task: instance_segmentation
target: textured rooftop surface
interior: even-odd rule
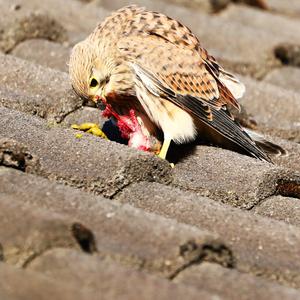
[[[0,298],[4,300],[139,299],[215,299],[258,300],[300,299],[300,52],[300,0],[249,0],[245,1],[217,0],[138,0],[134,1],[116,0],[11,0],[0,0],[1,19],[0,24]],[[277,143],[287,150],[287,156],[273,157],[274,164],[265,163],[234,152],[206,145],[188,145],[171,149],[179,158],[173,170],[167,162],[119,143],[102,139],[85,133],[79,139],[70,125],[74,123],[95,122],[110,129],[112,125],[102,118],[99,110],[76,96],[69,83],[67,63],[71,47],[88,35],[95,26],[114,10],[130,3],[139,4],[175,17],[194,31],[202,43],[226,68],[235,73],[246,84],[247,92],[241,102],[243,110],[237,117],[241,123],[267,135],[270,140]]]

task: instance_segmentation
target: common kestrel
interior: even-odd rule
[[[265,141],[259,136],[243,129],[234,119],[228,110],[229,106],[240,109],[237,99],[243,95],[245,89],[243,84],[231,74],[223,69],[211,55],[201,46],[197,37],[186,27],[177,21],[161,13],[148,11],[144,8],[133,6],[128,6],[117,11],[107,18],[83,41],[79,43],[73,48],[69,65],[71,82],[74,89],[80,96],[91,99],[97,102],[102,101],[106,106],[104,113],[107,117],[113,116],[117,121],[118,126],[124,137],[129,138],[129,145],[147,151],[151,149],[150,137],[157,136],[158,132],[163,132],[163,144],[159,153],[160,158],[165,158],[171,141],[178,143],[185,143],[193,140],[199,135],[218,145],[239,150],[251,156],[266,161],[271,161],[263,148]],[[277,151],[281,148],[266,141],[269,151]]]

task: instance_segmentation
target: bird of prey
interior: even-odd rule
[[[71,82],[75,92],[81,96],[106,105],[104,115],[108,117],[114,117],[123,136],[129,139],[129,145],[142,150],[151,151],[151,137],[156,137],[159,132],[163,132],[163,143],[159,150],[159,156],[165,159],[171,141],[181,144],[195,140],[197,136],[204,137],[212,143],[231,149],[236,149],[261,160],[270,161],[269,156],[262,148],[266,148],[270,152],[278,152],[279,147],[268,142],[258,135],[244,129],[235,121],[228,108],[241,109],[237,99],[242,97],[245,89],[243,84],[235,77],[220,66],[215,59],[200,44],[199,40],[188,28],[177,21],[161,13],[148,11],[144,8],[136,6],[127,6],[115,12],[96,27],[94,31],[83,41],[74,46],[71,54],[69,66]]]

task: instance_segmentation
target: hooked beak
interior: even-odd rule
[[[93,100],[96,104],[97,108],[102,109],[100,110],[104,110],[107,104],[106,98],[105,98],[103,90],[101,90],[99,94],[101,95],[96,94],[93,98]]]
[[[104,90],[103,89],[99,89],[99,92],[93,97],[93,101],[97,104],[99,101],[99,99],[102,103],[106,104],[106,98],[104,94]]]

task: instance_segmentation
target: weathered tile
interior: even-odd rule
[[[61,124],[64,126],[69,127],[74,124],[80,124],[88,122],[91,122],[99,125],[100,129],[103,125],[107,120],[107,119],[103,117],[101,112],[98,108],[88,107],[85,106],[71,113],[66,116]]]
[[[17,45],[13,50],[11,54],[25,60],[30,61],[43,66],[59,70],[63,72],[68,72],[68,66],[67,64],[69,60],[70,48],[60,44],[43,39],[30,39],[32,40],[27,40]]]
[[[300,147],[299,143],[291,142],[290,142],[286,140],[275,137],[267,136],[266,134],[266,138],[270,141],[276,144],[281,146],[286,151],[286,155],[282,155],[273,157],[273,162],[277,165],[285,168],[289,168],[291,171],[291,173],[296,171],[299,175],[300,173]],[[300,194],[300,189],[299,191],[299,196]]]
[[[78,286],[72,285],[66,282],[60,282],[48,278],[39,273],[20,269],[1,263],[0,266],[0,298],[4,300],[48,300],[52,299],[61,300],[79,300],[86,299],[95,300],[99,299],[99,294],[96,293],[82,287],[78,288]],[[112,299],[108,297],[103,297],[103,299]],[[126,299],[125,295],[122,299]]]
[[[293,42],[299,40],[300,32],[300,22],[299,20],[276,14],[274,14],[267,10],[259,10],[248,6],[236,5],[232,6],[222,12],[219,17],[230,22],[236,22],[242,25],[247,26],[254,28],[258,31],[262,31],[268,32],[270,36],[279,36],[283,42]]]
[[[272,218],[278,220],[283,221],[289,224],[300,226],[300,203],[299,199],[280,196],[273,196],[268,198],[259,205],[255,207],[253,211],[258,214]]]
[[[201,195],[210,197],[215,200],[245,209],[249,209],[254,206],[262,200],[276,193],[280,186],[280,182],[292,183],[296,186],[300,186],[300,175],[290,170],[243,155],[235,152],[213,147],[203,146],[197,146],[192,155],[187,156],[176,164],[173,175],[174,177],[173,184],[184,189],[194,191]],[[300,193],[296,193],[290,196],[300,197]]]
[[[300,111],[299,100],[299,94],[292,91],[281,88],[275,85],[272,85],[265,82],[260,82],[247,77],[241,77],[241,81],[246,85],[246,92],[244,96],[240,101],[247,113],[253,116],[254,119],[257,123],[258,131],[261,130],[266,131],[284,138],[298,141],[300,137],[299,122]]]
[[[267,74],[263,81],[283,88],[289,90],[293,90],[298,93],[300,93],[300,69],[298,68],[286,66],[287,67],[283,67],[276,69],[272,70],[271,72]]]
[[[249,300],[256,299],[263,300],[300,299],[300,292],[294,289],[284,287],[266,280],[260,277],[242,273],[232,269],[227,269],[215,264],[208,263],[204,263],[198,266],[193,266],[183,271],[175,278],[175,282],[192,286],[207,290],[211,292],[232,300]]]
[[[39,162],[38,158],[31,154],[25,146],[19,143],[14,140],[4,138],[0,138],[0,165],[5,165],[3,166],[14,168],[26,172],[33,173],[37,173],[39,169]]]
[[[195,193],[181,191],[172,187],[153,183],[141,183],[131,185],[115,198],[122,203],[128,203],[136,207],[144,209],[149,212],[156,213],[172,219],[201,228],[205,228],[216,233],[223,238],[232,249],[234,254],[235,260],[234,267],[241,272],[248,272],[287,284],[288,285],[300,288],[300,278],[299,274],[300,262],[300,255],[299,251],[300,243],[300,228],[255,215],[251,212],[242,211],[203,197],[199,196]]]
[[[0,25],[1,34],[0,39],[0,48],[3,52],[7,52],[13,49],[16,45],[24,40],[34,38],[43,38],[55,41],[62,42],[66,40],[66,32],[60,23],[46,13],[39,12],[24,8],[20,3],[20,1],[10,1],[9,6],[6,0],[0,0],[0,7],[2,14]]]
[[[275,54],[278,59],[282,61],[283,64],[289,65],[297,67],[300,67],[300,43],[297,38],[295,40],[290,43],[282,43],[275,48]]]
[[[29,206],[45,208],[52,213],[60,213],[82,222],[92,230],[96,242],[98,254],[137,268],[145,269],[152,272],[157,272],[167,277],[173,277],[177,272],[195,262],[199,263],[203,260],[213,261],[226,266],[233,262],[233,257],[230,249],[215,235],[192,226],[188,226],[165,218],[136,209],[128,205],[121,205],[100,197],[92,196],[81,191],[53,183],[43,179],[11,169],[1,169],[0,178],[0,189],[3,194],[12,197],[16,203],[25,203]]]
[[[67,73],[43,67],[15,57],[10,55],[0,55],[0,82],[1,86],[0,93],[0,106],[15,109],[57,122],[62,121],[65,116],[82,106],[83,102],[72,90]]]
[[[268,0],[232,0],[232,2],[237,3],[241,3],[256,7],[263,9],[267,9],[268,8],[267,1]]]
[[[36,208],[32,206],[26,205],[20,201],[16,201],[16,198],[0,192],[0,217],[1,221],[0,234],[0,242],[2,249],[4,261],[19,266],[25,266],[38,255],[52,248],[59,247],[74,247],[80,250],[81,236],[89,237],[89,239],[85,238],[84,241],[89,247],[89,252],[93,252],[94,244],[93,235],[91,231],[79,223],[60,214],[55,214],[48,211]]]
[[[95,256],[85,255],[78,252],[66,249],[54,249],[37,258],[28,268],[44,274],[59,281],[71,283],[74,286],[83,286],[97,292],[102,298],[117,299],[179,299],[206,299],[224,299],[221,296],[217,298],[214,293],[206,292],[206,289],[199,290],[183,285],[175,284],[165,279],[153,276],[149,274],[128,269],[111,261],[104,261]]]
[[[93,3],[85,4],[79,1],[69,0],[65,0],[62,6],[61,0],[42,1],[36,0],[11,0],[11,5],[16,5],[16,4],[20,6],[20,11],[26,10],[31,11],[38,11],[42,12],[47,15],[52,19],[56,20],[67,30],[68,41],[71,45],[81,40],[94,29],[99,21],[109,14],[107,10]],[[2,0],[2,1],[6,2],[6,0]]]
[[[288,2],[280,0],[268,0],[268,6],[270,10],[276,13],[283,14],[287,14],[285,15],[296,17],[296,18],[300,16],[300,4],[298,0],[289,0]]]

